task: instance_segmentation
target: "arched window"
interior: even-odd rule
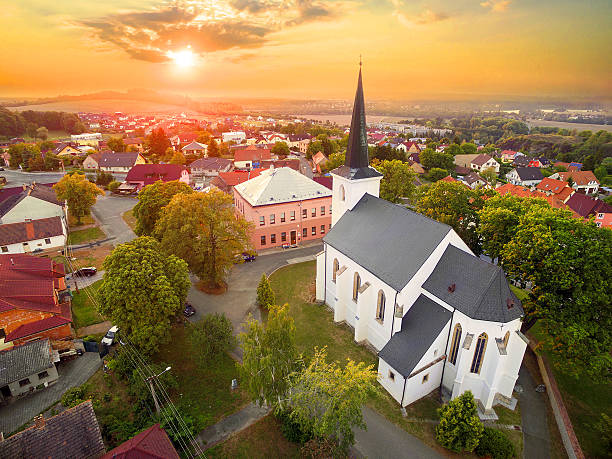
[[[341,201],[345,201],[345,190],[343,185],[340,185],[339,192],[340,193],[340,197]]]
[[[353,294],[353,300],[356,301],[358,300],[359,290],[361,281],[359,275],[356,271],[354,275]]]
[[[337,271],[339,270],[339,263],[337,259],[334,259],[333,264],[333,276],[332,278],[333,282],[336,282]]]
[[[507,346],[509,340],[510,334],[510,333],[508,330],[505,335],[503,340],[504,346]]]
[[[488,338],[486,333],[482,333],[478,338],[475,351],[473,360],[470,371],[473,373],[478,373],[479,375],[482,366],[482,362],[483,362],[487,344]]]
[[[449,356],[449,360],[451,364],[455,365],[456,363],[457,356],[462,333],[462,328],[460,324],[456,324],[453,335],[451,343],[451,347]]]
[[[385,320],[384,319],[385,303],[385,295],[383,291],[379,289],[378,296],[377,305],[376,318],[381,321]]]

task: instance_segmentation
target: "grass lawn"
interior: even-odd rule
[[[315,346],[327,346],[328,359],[343,362],[350,358],[358,362],[362,361],[377,366],[378,357],[368,349],[355,343],[353,330],[345,325],[338,325],[333,322],[333,314],[326,306],[314,304],[315,287],[314,283],[316,262],[312,261],[288,266],[278,270],[269,278],[278,304],[288,303],[296,328],[296,343],[299,351],[308,357],[312,355]],[[433,424],[415,421],[414,419],[438,420],[437,410],[441,405],[435,392],[406,407],[407,417],[402,416],[399,405],[382,386],[377,385],[377,391],[366,404],[379,413],[408,432],[416,436],[429,446],[449,457],[462,457],[440,447],[435,441]]]
[[[136,222],[137,222],[136,218],[133,214],[132,209],[130,209],[122,214],[122,218],[131,229],[134,230],[136,226]]]
[[[513,285],[509,285],[511,289],[513,292],[521,302],[525,300],[528,296],[528,291],[524,289],[522,289]]]
[[[556,357],[544,351],[552,370],[580,444],[587,457],[604,457],[607,452],[604,437],[594,426],[599,423],[602,413],[612,414],[612,384],[597,384],[586,375],[582,375],[577,378],[564,373],[553,365]],[[539,340],[543,338],[544,331],[539,322],[528,331],[532,336]]]
[[[100,228],[96,226],[82,230],[73,231],[69,233],[68,240],[68,245],[74,245],[86,243],[97,240],[104,239],[106,236],[104,232]]]
[[[88,296],[83,290],[87,290],[89,294],[93,296],[101,284],[102,280],[99,280],[88,287],[81,289],[79,293],[74,293],[72,301],[72,308],[74,328],[76,329],[102,322],[105,320],[97,311],[94,305],[91,301]]]
[[[226,354],[220,355],[215,363],[205,369],[199,368],[193,358],[193,354],[187,338],[187,328],[181,324],[170,329],[171,339],[154,357],[153,361],[166,363],[172,366],[172,373],[178,382],[178,388],[170,391],[170,395],[177,406],[195,419],[200,430],[218,422],[221,418],[233,413],[249,403],[250,399],[246,393],[240,389],[231,391],[231,380],[239,377],[235,362]]]
[[[285,439],[280,429],[280,424],[273,415],[269,415],[244,430],[234,435],[224,442],[206,451],[207,458],[242,458],[246,459],[255,458],[267,459],[268,458],[300,458],[300,445],[296,444]]]
[[[520,407],[518,403],[514,411],[513,411],[500,405],[495,406],[494,409],[499,418],[496,423],[504,425],[521,425],[521,420]]]
[[[68,217],[69,227],[72,228],[77,228],[80,226],[89,225],[95,224],[96,222],[94,218],[90,215],[88,215],[81,217],[81,221],[80,225],[77,224],[77,218],[73,216],[73,215],[69,213]]]

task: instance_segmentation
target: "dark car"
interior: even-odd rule
[[[33,250],[32,253],[39,253],[43,252],[43,249],[41,248],[37,248]]]
[[[183,313],[185,317],[190,317],[196,314],[196,310],[195,309],[191,304],[187,303],[186,302],[185,307]]]
[[[97,268],[93,267],[85,267],[77,270],[73,273],[73,276],[80,277],[87,277],[95,275],[97,272]]]
[[[244,262],[250,262],[255,261],[255,255],[247,252],[243,252],[245,253],[242,253],[242,258]]]

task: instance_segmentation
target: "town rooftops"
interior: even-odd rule
[[[246,181],[258,176],[265,169],[258,168],[248,171],[238,171],[224,172],[220,172],[217,178],[223,181],[225,185],[230,186],[235,186]]]
[[[522,181],[541,180],[544,178],[540,169],[533,167],[516,167],[515,169],[519,177]]]
[[[406,378],[415,370],[417,365],[432,343],[452,317],[451,312],[424,295],[421,294],[402,319],[400,331],[394,334],[377,355]]]
[[[404,288],[435,249],[451,230],[450,226],[438,222],[425,216],[366,193],[351,210],[345,212],[324,238],[324,242],[333,247],[398,291]]]
[[[549,196],[542,192],[537,190],[533,191],[526,187],[507,183],[495,189],[496,192],[502,195],[509,193],[514,196],[525,198],[545,199],[551,207],[555,208],[572,210],[568,206],[561,201],[558,196],[553,195]]]
[[[558,172],[560,180],[567,181],[571,177],[575,184],[581,186],[586,186],[593,182],[599,184],[599,182],[596,177],[592,171],[577,171]]]
[[[53,366],[50,343],[48,339],[43,339],[30,342],[4,351],[0,351],[0,387],[4,386],[45,370]],[[2,444],[0,441],[0,449]]]
[[[213,157],[206,157],[204,158],[200,158],[191,163],[190,167],[192,171],[196,169],[213,170],[222,170],[226,168],[232,164],[231,160],[225,158]]]
[[[264,160],[268,160],[272,159],[271,150],[267,148],[260,148],[254,145],[241,149],[237,149],[234,154],[234,162],[244,162],[248,161],[255,162],[260,162]]]
[[[486,154],[478,154],[473,160],[472,158],[471,164],[475,164],[479,166],[481,166],[492,159],[494,159],[492,157]]]
[[[128,167],[133,167],[140,155],[140,153],[136,152],[125,152],[123,153],[102,153],[96,158],[98,163],[99,168]]]
[[[11,196],[20,194],[24,191],[23,186],[19,186],[15,187],[7,187],[0,189],[0,203],[4,202],[8,198]],[[37,181],[36,186],[52,187],[56,183],[38,183]]]
[[[433,271],[423,285],[423,288],[472,319],[506,323],[521,317],[524,313],[520,302],[509,287],[505,275],[500,267],[487,262],[449,244]]]
[[[598,213],[612,213],[612,206],[601,200],[579,193],[574,193],[569,199],[566,204],[575,212],[582,217],[587,218],[592,215]]]
[[[183,151],[200,150],[205,151],[207,150],[208,146],[194,141],[191,142],[180,149]]]
[[[162,180],[163,182],[179,180],[183,171],[187,171],[187,167],[177,164],[136,164],[129,171],[126,178],[126,182],[144,182],[144,185],[152,184],[158,180]]]
[[[546,191],[550,192],[554,194],[558,194],[562,192],[566,188],[569,186],[567,182],[550,178],[546,176],[536,187],[537,190],[542,191]]]
[[[0,246],[6,246],[12,244],[54,237],[63,235],[63,225],[60,217],[56,216],[48,218],[32,220],[22,222],[0,225]]]
[[[470,185],[479,181],[484,182],[486,185],[487,181],[483,178],[476,172],[471,172],[470,174],[466,175],[463,179],[464,182]]]
[[[286,167],[275,169],[267,169],[261,172],[259,176],[237,185],[233,188],[253,206],[283,203],[331,196],[332,192],[326,187],[290,168]]]
[[[29,196],[57,205],[61,206],[64,204],[57,200],[56,194],[54,190],[48,186],[40,186],[36,184],[33,184],[28,186],[24,185],[21,192],[17,194],[13,194],[0,203],[0,217],[5,215],[25,198]]]
[[[151,427],[138,434],[107,453],[101,459],[179,459],[179,456],[165,431],[161,428],[159,424],[156,424]]]
[[[91,401],[86,401],[51,418],[36,420],[34,425],[0,442],[0,457],[16,459],[37,458],[81,458],[85,459],[98,458],[104,453],[105,449],[100,430]]]

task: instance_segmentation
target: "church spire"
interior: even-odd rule
[[[361,68],[362,64],[360,56],[360,67],[357,87],[353,109],[345,163],[351,169],[355,169],[368,168],[369,164],[368,152],[367,135],[365,112],[365,106],[362,81],[362,72]]]

